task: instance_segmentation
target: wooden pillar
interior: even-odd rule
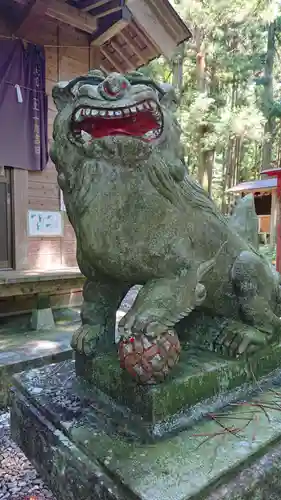
[[[276,205],[277,205],[276,216],[277,221],[276,234],[276,268],[279,273],[281,272],[281,168],[271,168],[273,169],[268,169],[261,172],[261,174],[267,175],[271,177],[275,177],[277,180],[277,185],[276,196],[277,200]]]
[[[276,190],[272,190],[271,197],[271,207],[270,228],[270,245],[273,247],[276,243],[276,232],[278,213],[278,203],[277,194]]]
[[[276,235],[277,233],[276,252],[276,268],[279,273],[281,272],[281,205],[281,176],[279,175],[278,174],[277,181],[277,207],[278,205],[277,212],[277,228]]]
[[[28,246],[27,225],[28,203],[28,171],[14,168],[12,171],[12,181],[13,225],[14,260],[14,266],[16,270],[23,270],[28,268]]]

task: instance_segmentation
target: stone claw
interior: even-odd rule
[[[118,326],[118,329],[120,336],[128,338],[137,334],[139,335],[143,334],[152,337],[156,337],[162,334],[167,331],[168,327],[162,324],[154,318],[142,317],[140,315],[136,315],[128,314],[121,319]]]
[[[73,334],[71,342],[71,346],[73,349],[75,351],[86,356],[90,356],[94,354],[96,350],[97,344],[97,339],[96,328],[90,325],[84,324],[77,330]]]
[[[243,355],[252,354],[268,344],[269,339],[267,335],[260,331],[253,328],[248,327],[246,332],[242,327],[240,332],[236,330],[235,332],[227,331],[228,332],[223,331],[217,336],[213,343],[213,350],[218,353],[233,358],[238,358]]]

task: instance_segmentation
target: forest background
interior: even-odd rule
[[[179,98],[178,116],[182,127],[185,159],[188,169],[211,195],[225,214],[229,211],[233,199],[226,190],[242,181],[260,178],[261,171],[272,166],[281,166],[281,2],[276,0],[170,0],[194,33],[192,39],[179,47],[173,59],[169,62],[161,58],[150,63],[143,71],[158,81],[171,82],[176,86]]]

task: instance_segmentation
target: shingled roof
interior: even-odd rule
[[[277,188],[277,179],[276,177],[274,178],[269,178],[258,180],[249,181],[243,182],[227,190],[227,192],[234,193],[240,193],[265,191],[269,191]]]

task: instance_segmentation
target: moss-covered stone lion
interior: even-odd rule
[[[175,325],[195,308],[203,308],[211,316],[222,316],[249,324],[253,327],[251,336],[237,333],[235,339],[221,338],[219,342],[235,356],[274,341],[280,333],[279,305],[280,301],[279,276],[256,250],[256,234],[245,233],[244,227],[236,224],[237,218],[226,219],[205,192],[187,173],[180,143],[180,127],[175,116],[177,105],[175,91],[168,85],[159,85],[139,73],[125,75],[115,74],[105,75],[97,70],[68,82],[57,83],[53,90],[53,97],[58,110],[54,125],[51,155],[58,171],[58,181],[64,195],[66,210],[77,237],[77,258],[80,269],[87,279],[84,288],[84,301],[82,309],[82,326],[73,337],[72,346],[77,352],[92,356],[98,350],[112,349],[115,338],[115,314],[128,289],[137,283],[143,286],[133,306],[121,321],[119,328],[123,334],[140,333],[158,335]],[[249,210],[252,228],[257,223],[252,201],[248,199]]]

